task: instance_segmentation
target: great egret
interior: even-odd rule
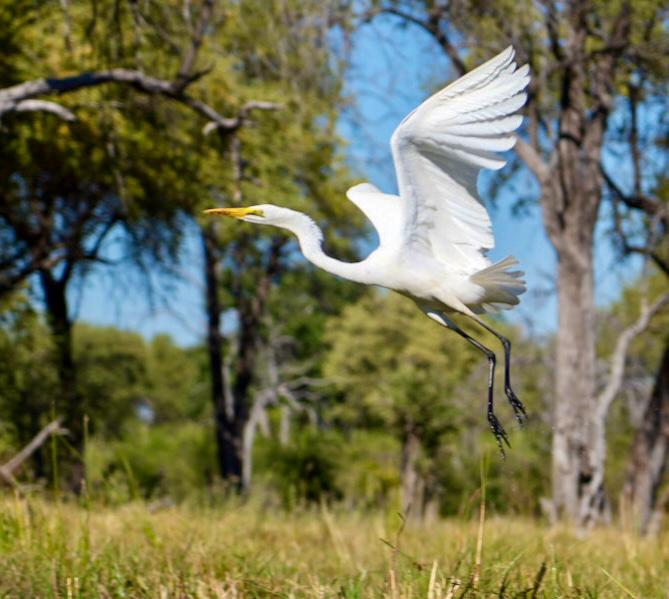
[[[323,234],[313,220],[299,212],[273,205],[208,209],[207,214],[226,216],[253,223],[271,225],[289,230],[296,235],[305,258],[317,266],[333,274],[356,282],[388,288],[411,298],[427,316],[462,336],[487,356],[489,363],[487,418],[503,455],[502,441],[509,445],[508,436],[494,413],[493,392],[496,354],[460,328],[449,316],[454,313],[464,314],[497,337],[503,345],[505,360],[505,393],[521,426],[526,416],[525,408],[512,390],[510,380],[510,342],[477,316],[498,307],[509,308],[519,303],[518,297],[526,290],[522,272],[509,270],[518,262],[511,256],[493,264],[485,255],[495,246],[490,218],[477,193],[477,179],[480,168],[501,169],[506,161],[496,153],[512,149],[515,142],[514,132],[522,123],[522,115],[516,114],[526,101],[525,89],[529,82],[529,66],[516,67],[513,48],[509,47],[497,56],[452,83],[425,101],[402,121],[392,136],[391,145],[400,195],[385,194],[369,183],[358,184],[347,191],[347,196],[370,220],[378,232],[380,244],[365,260],[355,263],[346,263],[327,256],[321,249]]]

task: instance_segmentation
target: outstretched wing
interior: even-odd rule
[[[356,205],[367,217],[378,231],[380,246],[390,246],[399,244],[402,227],[403,210],[398,196],[384,193],[370,183],[361,183],[350,188],[346,193],[348,199]]]
[[[429,252],[450,267],[471,273],[472,269],[485,268],[489,263],[485,257],[486,252],[495,246],[490,218],[477,193],[477,177],[481,168],[500,169],[507,162],[496,153],[511,149],[515,143],[514,132],[522,123],[522,115],[515,114],[526,102],[524,90],[529,82],[529,66],[516,68],[513,49],[509,47],[499,55],[457,80],[428,99],[403,120],[392,136],[391,145],[398,179],[402,208],[403,242],[413,249]]]

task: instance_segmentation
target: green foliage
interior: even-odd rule
[[[182,500],[192,497],[201,490],[210,486],[214,478],[216,469],[213,440],[209,429],[195,423],[152,425],[135,422],[125,427],[121,438],[114,440],[93,439],[86,448],[86,459],[89,493],[98,500],[108,503],[117,504],[140,498],[155,498],[168,497],[174,500]]]
[[[75,359],[79,373],[78,382],[80,393],[84,400],[84,409],[92,424],[91,430],[107,436],[118,434],[124,422],[131,417],[143,398],[149,381],[146,370],[147,355],[145,342],[139,334],[120,330],[110,327],[95,327],[78,323],[74,331]]]
[[[200,421],[209,414],[209,389],[207,388],[206,359],[203,348],[182,348],[174,344],[173,340],[168,335],[158,335],[147,346],[148,353],[146,366],[149,385],[143,398],[152,412],[154,421],[158,423],[184,421]]]
[[[378,294],[363,297],[361,301],[348,307],[328,324],[328,340],[332,348],[325,362],[325,372],[351,399],[342,406],[342,418],[401,429],[410,422],[427,429],[432,428],[435,435],[448,432],[455,423],[448,397],[454,395],[457,385],[466,379],[481,356],[477,351],[424,316],[413,303],[396,294]]]
[[[36,414],[48,414],[54,399],[52,392],[56,378],[52,358],[52,346],[43,321],[23,295],[16,294],[5,298],[0,303],[0,411],[2,415],[2,431],[8,445],[15,447],[27,442],[46,422],[41,422]]]
[[[631,445],[643,406],[650,396],[663,351],[669,342],[669,308],[665,307],[650,322],[647,328],[632,341],[625,362],[625,373],[622,386],[611,408],[607,425],[607,437],[609,449],[607,461],[607,480],[612,493],[612,502],[615,506],[626,478]],[[600,311],[598,321],[598,356],[603,364],[603,370],[608,374],[610,367],[610,360],[617,341],[622,332],[638,320],[643,304],[650,305],[663,294],[669,292],[669,281],[664,274],[656,272],[647,277],[641,277],[624,288],[619,299]]]
[[[186,101],[177,102],[178,91],[151,96],[125,85],[111,84],[82,89],[56,99],[75,113],[78,121],[66,124],[50,114],[10,114],[3,121],[3,143],[0,147],[0,179],[6,182],[6,212],[0,213],[0,258],[15,262],[13,271],[28,271],[35,247],[46,253],[48,269],[67,286],[73,273],[85,278],[91,270],[120,260],[137,265],[138,280],[149,289],[156,273],[173,272],[186,216],[192,221],[199,209],[215,203],[280,203],[329,220],[328,244],[345,257],[354,257],[350,236],[361,231],[362,215],[342,197],[349,178],[335,130],[341,97],[341,63],[333,55],[330,40],[331,19],[347,13],[335,3],[251,0],[215,7],[201,39],[197,39],[198,22],[206,12],[205,4],[174,2],[102,2],[49,2],[13,25],[5,37],[8,44],[7,69],[0,69],[0,86],[47,76],[60,77],[88,71],[125,67],[176,84],[190,48],[198,51],[190,70],[194,77]],[[201,365],[188,360],[183,377],[178,377],[180,352],[158,341],[148,354],[140,342],[111,331],[92,335],[103,347],[93,347],[82,329],[82,351],[76,356],[75,367],[88,370],[81,377],[78,392],[87,400],[68,412],[75,423],[87,412],[97,433],[113,437],[141,403],[149,407],[158,422],[172,422],[184,417],[198,418],[206,414],[203,390],[190,385],[190,377],[201,373]],[[293,259],[296,246],[275,231],[220,221],[221,254],[217,257],[223,274],[224,306],[241,312],[241,327],[247,326],[249,312],[265,312],[261,300],[256,300],[258,282],[274,259],[277,263],[271,282],[301,265]],[[191,107],[202,101],[222,115],[236,116],[250,100],[273,101],[280,109],[249,112],[243,126],[233,133],[211,132],[206,120]],[[322,320],[310,325],[291,323],[293,329],[310,326],[315,336],[323,329]],[[0,16],[14,17],[10,3],[0,1]],[[311,312],[317,303],[303,292],[302,301]],[[62,391],[63,398],[74,405],[79,399]],[[76,438],[80,429],[69,423]],[[280,246],[279,257],[271,255]]]
[[[400,449],[397,437],[384,432],[360,428],[346,432],[339,448],[339,468],[336,479],[344,497],[344,504],[368,510],[381,509],[399,509],[398,495],[400,484],[399,459]]]
[[[290,508],[300,505],[340,499],[342,494],[336,480],[337,471],[340,467],[342,440],[338,434],[308,429],[302,431],[286,447],[276,446],[272,450],[271,464],[273,481],[279,493],[284,506]]]
[[[485,418],[487,361],[483,355],[463,339],[426,318],[413,303],[395,294],[379,294],[364,297],[328,323],[328,338],[331,348],[325,360],[324,371],[342,393],[342,400],[329,414],[336,422],[368,430],[380,430],[392,435],[400,444],[407,442],[407,430],[420,439],[420,451],[414,466],[437,497],[442,513],[453,514],[465,509],[478,484],[480,464],[486,453],[492,453],[489,491],[491,504],[501,511],[538,512],[539,497],[547,490],[549,474],[541,464],[549,455],[549,432],[541,419],[543,397],[550,382],[542,363],[543,350],[499,322],[495,326],[514,341],[515,373],[514,387],[527,406],[532,416],[529,427],[519,434],[514,434],[509,416],[504,416],[514,446],[506,462],[499,461]],[[501,355],[498,341],[478,328],[462,323],[472,335]],[[508,414],[502,389],[498,384],[496,400],[498,414]],[[395,461],[399,461],[395,445]]]

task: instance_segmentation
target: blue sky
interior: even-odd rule
[[[433,90],[453,78],[448,63],[427,34],[414,27],[398,27],[392,16],[365,26],[353,38],[352,65],[344,89],[351,102],[340,121],[340,133],[347,140],[346,156],[354,171],[387,192],[395,191],[394,174],[388,141],[396,125]],[[76,317],[85,321],[138,331],[148,337],[167,332],[180,344],[189,345],[200,342],[204,334],[200,248],[196,235],[187,235],[180,267],[181,280],[169,282],[169,288],[159,294],[153,306],[148,304],[141,289],[137,290],[131,283],[120,285],[118,274],[100,271],[89,277],[84,285],[74,290],[72,298]],[[497,243],[491,258],[499,259],[511,254],[517,257],[526,273],[528,289],[520,306],[508,315],[511,320],[523,323],[532,333],[543,334],[554,330],[557,323],[554,287],[555,260],[554,253],[545,235],[538,206],[531,207],[522,217],[513,214],[512,208],[517,198],[510,186],[497,199],[495,206],[490,205],[490,198],[483,197],[490,210]],[[615,258],[605,242],[599,241],[596,247],[596,278],[598,305],[604,305],[616,297],[621,285],[639,270],[633,266],[618,269]],[[520,173],[513,185],[518,189],[537,189],[529,173]]]

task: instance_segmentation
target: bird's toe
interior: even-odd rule
[[[499,447],[501,453],[503,458],[505,457],[504,447],[502,442],[506,443],[507,447],[511,448],[508,436],[505,430],[494,413],[490,412],[488,414],[488,420],[491,430],[495,437]]]
[[[528,417],[527,412],[524,405],[518,398],[515,393],[510,386],[505,387],[505,392],[509,402],[514,412],[515,417],[521,426],[524,426],[526,422]]]

